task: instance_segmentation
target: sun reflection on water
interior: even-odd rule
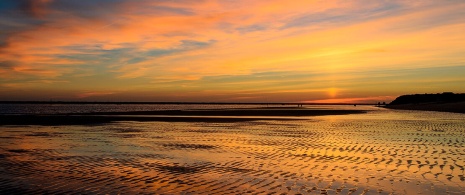
[[[463,115],[426,112],[394,111],[375,109],[365,114],[311,117],[307,120],[278,120],[225,123],[183,122],[174,123],[162,122],[122,122],[96,126],[0,126],[0,165],[7,168],[0,169],[0,187],[18,192],[40,192],[125,193],[207,193],[212,194],[271,193],[333,194],[337,193],[400,194],[424,194],[463,193],[465,189],[464,166],[465,124]]]

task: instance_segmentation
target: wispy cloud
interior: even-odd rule
[[[261,1],[220,1],[216,0],[188,1],[143,0],[137,1],[121,0],[83,1],[65,0],[6,0],[0,2],[0,82],[13,85],[20,80],[65,80],[69,90],[97,92],[106,88],[111,91],[133,88],[133,94],[148,93],[154,89],[163,89],[160,96],[166,97],[174,91],[180,92],[189,90],[190,97],[208,97],[227,98],[210,91],[206,93],[207,88],[225,96],[244,92],[253,93],[236,97],[261,98],[263,94],[273,94],[279,101],[298,93],[308,93],[317,98],[330,98],[326,89],[342,89],[334,98],[352,97],[349,93],[362,93],[366,96],[383,96],[374,85],[365,83],[388,83],[390,88],[405,80],[416,83],[433,78],[440,84],[429,90],[461,90],[444,81],[445,76],[437,76],[425,70],[429,68],[455,67],[460,69],[465,63],[464,53],[465,3],[458,1],[370,1],[366,0],[334,1],[279,0]],[[41,87],[16,85],[18,90],[57,90],[64,85],[52,84]],[[455,75],[447,79],[459,80],[452,69],[445,68],[445,75]],[[407,78],[403,72],[414,74],[408,69],[421,70],[415,77]],[[383,72],[391,77],[372,77],[372,71]],[[391,95],[407,91],[405,86],[397,90],[388,90]],[[83,86],[91,81],[98,81],[102,87]]]

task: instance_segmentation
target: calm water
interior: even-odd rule
[[[365,114],[304,117],[300,120],[267,120],[229,123],[181,122],[120,122],[94,126],[0,126],[0,193],[77,193],[106,194],[110,193],[179,194],[187,193],[200,194],[363,194],[465,194],[465,115],[450,113],[388,110],[380,108],[356,106],[369,111]],[[355,109],[347,106],[338,108]]]
[[[259,105],[225,105],[203,104],[0,104],[0,114],[52,114],[75,113],[98,112],[119,112],[142,111],[167,110],[175,110],[198,109],[212,109],[235,108],[253,108],[261,106]]]
[[[237,104],[0,104],[0,114],[52,114],[75,113],[102,112],[119,112],[142,111],[171,110],[180,110],[203,109],[223,109],[242,108],[273,107],[297,107],[290,105],[269,105],[259,104],[255,105]],[[370,106],[360,106],[356,107],[352,106],[344,106],[322,105],[316,105],[314,106],[307,106],[307,108],[324,109],[353,109],[372,110],[376,108]]]

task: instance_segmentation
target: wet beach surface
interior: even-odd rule
[[[228,121],[115,121],[107,123],[80,125],[0,125],[0,191],[4,194],[22,193],[37,194],[47,193],[86,194],[180,194],[184,193],[203,194],[392,194],[465,194],[465,118],[463,114],[375,109],[363,114],[314,116],[301,116],[299,120],[263,119]]]
[[[169,110],[147,111],[115,112],[102,112],[55,114],[6,114],[0,115],[0,125],[93,125],[102,124],[119,121],[137,121],[141,122],[146,121],[185,122],[235,122],[244,121],[267,120],[301,120],[295,117],[310,116],[338,115],[367,113],[365,110],[345,109],[316,109],[292,107],[285,108],[281,107],[274,107],[272,108],[257,108],[223,109]]]

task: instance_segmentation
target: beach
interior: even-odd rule
[[[0,190],[6,194],[60,194],[213,194],[465,194],[464,160],[465,132],[465,118],[464,114],[417,111],[393,110],[368,106],[342,106],[333,108],[272,108],[200,110],[108,112],[64,115],[8,115],[9,119],[2,116],[0,128]]]

